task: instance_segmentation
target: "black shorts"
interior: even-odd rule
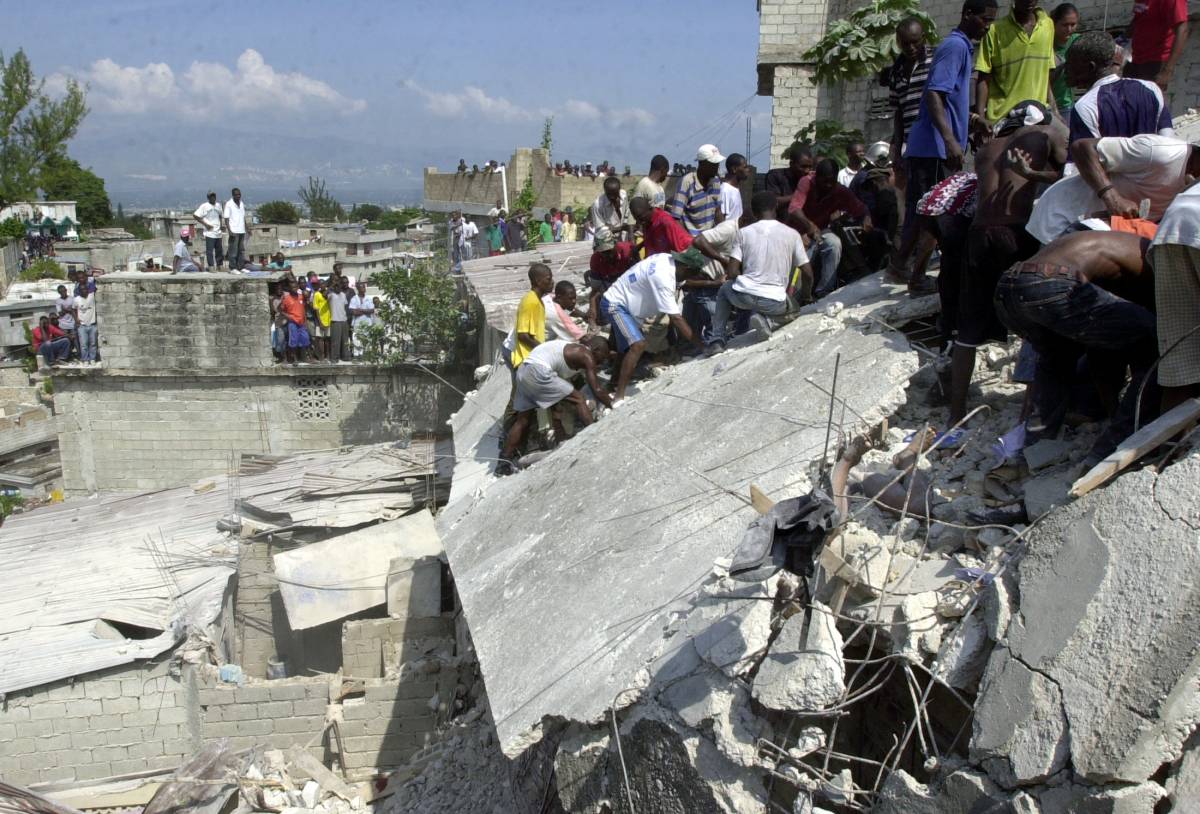
[[[1002,226],[973,226],[967,235],[966,261],[962,266],[959,302],[957,344],[973,348],[991,341],[1007,341],[1008,330],[997,314],[994,302],[997,283],[1005,271],[1013,265],[1034,255],[1042,245],[1019,224]]]

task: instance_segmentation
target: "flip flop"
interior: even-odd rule
[[[934,441],[930,444],[929,449],[937,449],[941,450],[956,449],[961,445],[966,436],[967,432],[963,427],[957,429],[939,432],[935,436]],[[918,431],[914,431],[905,436],[904,443],[911,443],[916,436]]]

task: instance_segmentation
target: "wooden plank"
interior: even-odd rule
[[[1081,497],[1103,484],[1148,453],[1174,436],[1200,417],[1200,399],[1192,398],[1182,403],[1131,435],[1118,446],[1116,450],[1076,481],[1071,487],[1070,496]]]

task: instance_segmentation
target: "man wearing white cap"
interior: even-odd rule
[[[726,159],[713,144],[704,144],[697,150],[697,170],[683,176],[671,201],[670,214],[694,237],[701,232],[713,227],[723,220],[720,209],[721,183],[718,166]]]

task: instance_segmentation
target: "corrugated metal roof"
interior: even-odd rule
[[[516,310],[520,300],[529,290],[528,270],[531,263],[544,262],[553,272],[555,281],[569,280],[581,291],[584,285],[584,275],[588,269],[592,252],[591,242],[586,241],[546,244],[530,251],[466,261],[461,265],[468,285],[479,300],[485,312],[487,323],[496,330],[507,333],[515,323]]]
[[[0,593],[0,692],[9,692],[158,655],[180,642],[189,627],[204,628],[219,616],[225,589],[235,570],[239,540],[216,528],[219,519],[235,514],[234,505],[285,515],[286,523],[267,525],[343,527],[393,517],[416,501],[407,491],[421,488],[438,473],[435,443],[415,440],[408,450],[378,445],[294,455],[285,458],[247,457],[236,476],[219,475],[202,481],[206,488],[181,487],[137,494],[108,494],[76,499],[10,517],[0,529],[0,561],[5,564],[5,590]],[[125,639],[105,621],[144,628],[149,638]],[[339,484],[340,496],[313,495],[304,483],[311,478],[314,485]]]

